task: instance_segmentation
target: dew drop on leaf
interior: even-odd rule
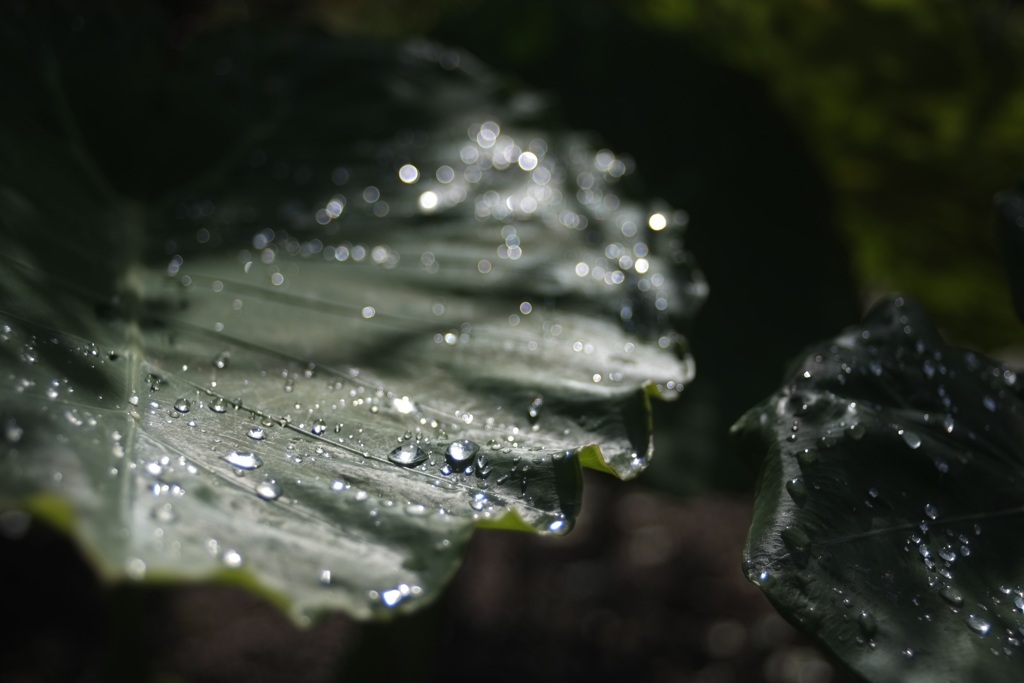
[[[539,419],[542,407],[544,402],[543,397],[538,396],[532,400],[528,410],[528,416],[531,426],[537,423]]]
[[[260,427],[251,427],[247,432],[247,436],[252,439],[257,440],[263,440],[266,435],[264,429]]]
[[[227,462],[237,468],[244,470],[253,470],[259,468],[263,463],[260,457],[250,452],[232,451],[224,457]]]
[[[313,434],[318,436],[323,434],[327,431],[327,427],[326,423],[322,420],[316,420],[313,424],[311,430]]]
[[[410,442],[397,447],[388,454],[388,459],[392,462],[396,464],[408,467],[413,467],[427,460],[427,454],[414,443]]]
[[[184,398],[180,398],[175,401],[174,406],[175,411],[179,413],[186,413],[190,411],[191,407],[191,402]]]
[[[224,398],[218,397],[213,400],[209,405],[210,409],[211,410],[216,413],[225,413],[227,410],[227,404]]]
[[[470,464],[479,450],[479,445],[472,441],[467,439],[463,439],[454,441],[448,445],[445,454],[447,460],[455,470],[461,470]]]
[[[243,559],[240,553],[230,549],[225,551],[221,557],[221,561],[228,567],[233,568],[237,568],[241,566],[243,562]]]
[[[982,636],[986,636],[990,630],[991,624],[986,620],[974,614],[969,614],[966,621],[969,628],[976,633]]]
[[[959,590],[951,586],[944,586],[939,592],[940,596],[951,605],[955,607],[960,607],[963,603],[963,596]]]
[[[256,490],[257,495],[264,500],[271,501],[277,500],[282,494],[281,486],[275,481],[270,480],[268,481],[264,481],[257,485]]]
[[[907,430],[900,429],[898,432],[906,444],[912,449],[916,449],[920,447],[922,443],[921,438],[914,432]]]

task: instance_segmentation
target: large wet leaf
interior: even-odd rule
[[[856,671],[871,681],[954,681],[1019,680],[1024,674],[1024,557],[1018,535],[1024,511],[1024,416],[1018,377],[1011,369],[974,353],[947,346],[919,308],[898,298],[875,307],[863,324],[811,350],[794,368],[783,390],[746,415],[734,429],[749,452],[763,459],[755,513],[745,554],[746,571],[785,615],[818,639]]]
[[[483,525],[561,533],[570,528],[581,503],[581,463],[630,478],[651,456],[648,396],[676,394],[693,375],[692,361],[670,325],[696,308],[706,288],[681,248],[682,213],[632,203],[620,195],[632,163],[573,134],[548,132],[538,97],[506,94],[498,80],[464,54],[428,45],[396,46],[332,38],[303,28],[238,25],[200,36],[181,50],[182,26],[144,8],[72,12],[11,4],[0,22],[0,225],[5,245],[0,276],[0,407],[5,437],[0,455],[0,505],[23,507],[68,529],[106,576],[179,580],[225,576],[256,583],[301,617],[331,607],[362,617],[424,605],[453,573],[471,529]]]

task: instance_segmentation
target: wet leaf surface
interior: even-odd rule
[[[783,614],[820,641],[857,672],[871,681],[1017,680],[1023,673],[1021,640],[1024,635],[1024,561],[1017,535],[1024,508],[1024,465],[1021,446],[1024,429],[1019,379],[1013,370],[977,354],[946,345],[920,308],[899,298],[878,305],[862,324],[811,350],[794,367],[783,390],[746,415],[734,429],[746,451],[763,461],[755,514],[745,553],[745,569]]]
[[[674,397],[693,376],[693,362],[672,324],[694,313],[707,288],[681,245],[685,214],[622,196],[633,164],[571,132],[551,132],[536,96],[506,92],[498,80],[466,55],[427,44],[389,45],[329,37],[303,27],[230,26],[168,50],[171,27],[150,7],[70,11],[5,6],[0,72],[11,97],[0,116],[0,223],[7,248],[0,285],[3,446],[0,456],[0,504],[24,507],[71,531],[105,577],[170,580],[222,577],[258,586],[303,619],[332,607],[359,617],[382,616],[428,603],[454,571],[474,525],[564,533],[581,506],[581,464],[631,478],[650,458],[649,396]]]

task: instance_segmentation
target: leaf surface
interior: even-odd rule
[[[876,306],[862,325],[810,350],[794,367],[782,391],[743,417],[733,429],[748,452],[762,461],[755,513],[745,552],[745,571],[785,616],[819,640],[859,674],[872,681],[1018,680],[1024,671],[1024,560],[1017,534],[1024,514],[1024,422],[1018,377],[1013,370],[974,353],[946,345],[920,308],[900,298]]]
[[[636,205],[621,194],[632,164],[570,132],[550,132],[537,96],[511,93],[467,55],[427,44],[401,46],[334,38],[297,26],[236,25],[198,36],[183,50],[165,48],[176,29],[152,8],[10,7],[4,7],[0,69],[9,96],[0,116],[0,226],[6,247],[0,279],[0,406],[5,437],[0,455],[0,504],[25,508],[67,528],[107,577],[164,580],[230,578],[257,586],[304,620],[322,609],[342,609],[358,617],[384,616],[427,603],[453,573],[475,525],[564,533],[580,510],[583,464],[631,478],[651,457],[648,399],[674,396],[693,377],[693,362],[671,325],[693,313],[707,289],[681,245],[681,217],[665,207]]]

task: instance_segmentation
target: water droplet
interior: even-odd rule
[[[818,456],[817,452],[808,449],[804,449],[797,453],[797,458],[800,465],[805,467],[812,465],[818,461]]]
[[[263,440],[266,436],[264,428],[259,427],[251,427],[247,432],[247,436],[252,439],[257,440]]]
[[[859,422],[850,425],[846,430],[846,434],[853,440],[858,441],[862,439],[866,432],[866,427],[863,423]]]
[[[467,439],[463,439],[454,441],[448,445],[445,454],[447,460],[455,470],[460,470],[468,466],[479,451],[479,445],[472,441]]]
[[[946,602],[955,607],[960,607],[963,603],[963,596],[959,590],[951,586],[945,586],[938,591],[940,595]]]
[[[906,648],[901,651],[901,654],[907,659],[913,659],[915,655],[914,650],[910,648]]]
[[[924,506],[924,512],[928,519],[933,520],[937,519],[939,513],[938,508],[934,505],[929,503]]]
[[[14,418],[10,418],[4,422],[4,437],[7,442],[11,444],[16,444],[21,440],[24,434],[24,430],[17,422]]]
[[[951,414],[947,414],[943,421],[943,427],[947,433],[952,433],[954,429],[954,420]]]
[[[805,567],[809,559],[808,550],[811,543],[810,539],[805,531],[798,527],[792,526],[784,529],[781,533],[781,537],[785,545],[789,551],[791,557],[798,567]]]
[[[488,501],[485,494],[481,493],[476,493],[470,501],[470,507],[475,511],[482,511]]]
[[[213,366],[218,369],[224,369],[228,366],[230,355],[228,352],[221,352],[214,357],[213,362]]]
[[[966,622],[970,629],[981,636],[986,636],[990,630],[991,624],[981,617],[971,614],[966,618]]]
[[[947,562],[952,562],[957,559],[957,555],[954,549],[951,546],[947,545],[940,549],[938,554],[941,558]]]
[[[857,619],[858,625],[863,635],[868,639],[872,639],[877,634],[877,623],[875,618],[869,611],[861,611]]]
[[[257,485],[255,490],[258,496],[264,500],[271,501],[277,500],[282,494],[282,490],[279,484],[273,480],[268,480]]]
[[[253,453],[246,452],[233,451],[223,457],[227,462],[237,468],[244,470],[253,470],[259,468],[263,463],[260,457]]]
[[[241,554],[234,550],[229,549],[225,551],[221,557],[221,561],[228,567],[233,568],[237,568],[242,565],[243,561]]]
[[[209,404],[210,410],[216,413],[225,413],[227,410],[227,403],[223,397],[217,397]]]
[[[916,449],[920,447],[922,443],[921,438],[914,432],[907,430],[899,429],[898,433],[906,444],[912,449]]]
[[[313,424],[311,430],[313,434],[318,436],[324,434],[327,429],[326,423],[322,420],[316,420]]]
[[[191,407],[191,402],[184,398],[180,398],[175,401],[173,408],[179,413],[186,413],[190,411]]]
[[[544,402],[543,397],[539,396],[532,400],[528,410],[528,415],[531,426],[538,422],[542,407]]]
[[[319,579],[320,584],[324,586],[330,586],[332,581],[331,570],[325,569],[320,572]]]
[[[808,490],[806,485],[800,477],[796,477],[786,482],[786,487],[791,497],[797,505],[802,505],[806,502],[808,495]]]
[[[414,516],[425,516],[428,510],[424,505],[420,504],[410,504],[405,507],[405,511],[407,515]]]
[[[418,465],[427,460],[428,455],[413,442],[409,442],[392,450],[387,456],[390,461],[396,464],[408,467],[412,467]]]
[[[991,412],[995,412],[997,408],[997,404],[995,399],[989,395],[985,395],[982,400],[983,406]]]
[[[137,393],[133,392],[129,395],[128,400],[129,404],[136,406],[139,404],[139,397]]]
[[[383,591],[380,595],[382,602],[388,607],[394,607],[402,601],[410,596],[412,592],[410,586],[404,583],[399,585],[392,589]]]

